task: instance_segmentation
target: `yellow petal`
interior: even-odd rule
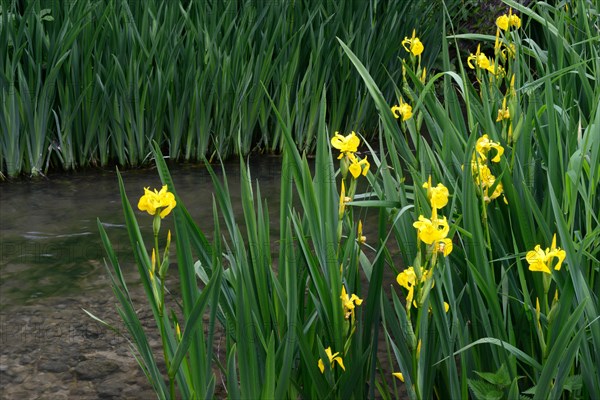
[[[329,359],[329,361],[332,361],[333,359],[338,353],[332,354],[331,347],[329,347],[325,349],[325,353],[326,353]]]
[[[408,37],[405,37],[403,41],[401,43],[405,50],[410,53],[411,51],[409,47],[407,47],[407,45],[410,46],[411,42],[411,39],[408,39]]]
[[[351,163],[348,169],[349,173],[350,172],[354,179],[358,178],[360,176],[361,172],[361,168],[359,164],[357,163]]]
[[[430,188],[428,195],[432,208],[437,208],[435,209],[443,208],[448,202],[449,191],[443,184],[439,183],[435,188]]]
[[[344,302],[348,301],[348,296],[344,285],[342,285],[342,289],[340,297]]]
[[[345,367],[343,363],[343,361],[341,357],[337,357],[333,360],[337,361],[341,368],[345,371]]]
[[[416,275],[412,266],[410,266],[398,274],[397,279],[397,283],[401,286],[405,288],[410,290],[416,283]]]
[[[359,298],[356,294],[352,294],[350,301],[354,303],[356,305],[361,305],[363,301],[363,300]]]
[[[404,382],[404,378],[402,373],[399,372],[391,374],[402,382]]]
[[[562,263],[566,257],[566,253],[564,250],[560,249],[556,249],[549,252],[548,252],[547,256],[548,262],[549,262],[551,258],[557,258],[558,260],[554,268],[556,270],[560,270]]]
[[[366,176],[370,168],[370,164],[368,161],[366,155],[365,158],[362,160],[361,160],[360,164],[364,166],[362,169],[362,175],[365,176]]]
[[[424,50],[424,46],[420,40],[419,38],[414,38],[413,40],[412,38],[411,49],[411,53],[416,56],[417,56],[421,55]]]
[[[502,15],[496,19],[496,24],[500,29],[505,31],[508,30],[509,24],[509,19],[507,15],[505,14],[503,15]]]
[[[471,62],[476,60],[476,56],[475,55],[471,53],[467,58],[467,63],[470,69],[475,69],[475,66]]]
[[[509,22],[508,20],[509,25],[516,28],[520,28],[521,26],[521,20],[518,16],[514,14],[509,17]]]

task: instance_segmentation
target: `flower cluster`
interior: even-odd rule
[[[438,215],[438,210],[446,206],[448,202],[449,191],[443,184],[439,183],[436,186],[432,185],[430,176],[428,181],[422,184],[422,187],[427,190],[427,197],[432,209],[430,219],[420,214],[417,220],[413,224],[417,231],[417,237],[419,241],[428,245],[433,254],[440,253],[447,257],[452,251],[453,247],[451,239],[447,238],[449,231],[449,226],[446,217]],[[406,301],[406,307],[408,312],[412,306],[418,307],[421,302],[414,299],[415,292],[415,287],[422,287],[426,288],[424,293],[419,296],[424,297],[428,291],[433,285],[433,270],[423,267],[417,270],[414,267],[410,266],[397,275],[397,283],[407,290]],[[435,266],[435,261],[431,264]]]
[[[554,270],[560,270],[562,263],[566,256],[566,251],[556,247],[556,234],[554,234],[552,241],[551,247],[544,250],[541,249],[541,245],[536,245],[534,249],[526,254],[526,259],[529,264],[529,270],[543,272],[547,274],[551,274],[552,263],[553,259],[558,259],[554,266]]]
[[[489,203],[503,194],[503,187],[501,182],[496,182],[496,178],[492,173],[487,163],[490,151],[495,152],[494,156],[490,161],[494,163],[499,163],[504,152],[504,148],[500,144],[489,139],[488,135],[484,135],[477,140],[475,152],[472,159],[471,165],[471,169],[473,177],[477,186],[481,187],[483,197],[486,203]],[[507,203],[505,196],[503,201]]]
[[[500,78],[506,75],[506,67],[500,64],[505,62],[510,58],[514,58],[516,51],[515,45],[511,42],[510,38],[501,38],[500,31],[507,31],[511,28],[520,28],[521,24],[520,18],[516,15],[512,14],[512,9],[509,13],[498,17],[496,21],[497,28],[494,50],[496,58],[489,58],[485,53],[481,52],[480,44],[477,46],[477,50],[475,54],[471,53],[467,59],[467,63],[470,68],[475,69],[485,70],[495,77]]]
[[[413,30],[411,38],[405,37],[401,44],[407,52],[411,54],[410,63],[416,76],[419,76],[422,83],[424,83],[426,78],[426,69],[421,67],[420,63],[422,54],[424,50],[424,46],[420,39],[416,35],[416,30]],[[397,119],[401,118],[403,122],[413,118],[412,106],[409,103],[404,101],[401,97],[398,105],[394,105],[391,109],[393,116]],[[408,85],[405,74],[407,65],[403,60],[403,80],[406,86]]]
[[[361,175],[366,176],[370,167],[370,164],[366,158],[359,160],[355,154],[360,143],[360,140],[354,131],[347,135],[345,137],[337,132],[331,140],[332,147],[339,150],[341,152],[337,159],[343,159],[343,165],[346,165],[346,168],[342,168],[342,172],[344,176],[346,171],[350,172],[354,179],[356,179]]]

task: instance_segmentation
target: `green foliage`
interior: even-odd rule
[[[599,35],[594,28],[599,10],[584,0],[554,7],[538,1],[532,9],[507,0],[523,25],[491,35],[444,35],[442,49],[443,71],[425,74],[421,57],[404,53],[403,69],[384,78],[371,74],[372,66],[341,37],[339,47],[360,76],[380,118],[379,149],[365,154],[339,148],[328,129],[336,104],[329,101],[328,77],[317,75],[312,95],[316,148],[314,170],[298,145],[297,127],[287,98],[261,79],[262,90],[279,128],[279,145],[283,148],[278,249],[271,240],[268,208],[258,183],[253,185],[249,169],[240,157],[243,221],[236,220],[225,174],[221,180],[207,162],[214,188],[213,209],[215,232],[209,242],[178,197],[173,213],[182,301],[181,310],[169,310],[163,300],[164,276],[151,278],[154,266],[121,182],[122,203],[140,277],[161,336],[166,370],[161,372],[135,313],[109,240],[99,226],[114,272],[113,285],[138,358],[160,398],[213,396],[216,367],[221,369],[230,398],[373,398],[398,398],[400,381],[391,376],[400,371],[408,398],[600,398],[600,282],[598,278],[600,259],[600,195],[600,90]],[[472,39],[488,41],[495,54],[450,63],[449,44]],[[358,214],[365,207],[378,212],[374,234],[365,240],[360,232]],[[215,359],[210,349],[218,325],[226,334],[226,365]],[[163,182],[175,192],[159,145],[154,146],[153,155]],[[396,121],[390,106],[406,103],[412,107],[412,116]],[[341,290],[363,299],[349,308]],[[198,329],[203,312],[209,314],[207,330]],[[543,33],[543,41],[528,35],[532,28]],[[174,313],[184,329],[180,339],[174,321]],[[351,177],[354,162],[364,176]],[[398,276],[388,289],[384,276]],[[392,92],[379,88],[388,81]],[[332,146],[343,153],[338,160]],[[387,360],[393,369],[381,366]]]
[[[494,373],[474,371],[481,379],[468,379],[468,383],[474,398],[479,400],[488,399],[494,399],[511,398],[510,394],[505,392],[511,385],[511,380],[505,364],[502,364],[499,370]],[[515,383],[517,378],[515,378]]]
[[[426,34],[424,40],[429,47],[439,46],[439,26],[426,22],[439,20],[442,10],[430,2],[378,1],[327,2],[249,0],[241,2],[101,0],[21,2],[2,0],[0,4],[0,90],[3,99],[0,111],[0,126],[3,132],[0,144],[1,170],[11,177],[23,172],[35,175],[54,167],[70,169],[114,163],[124,166],[135,166],[147,162],[152,151],[151,143],[155,140],[171,160],[196,161],[219,154],[223,158],[233,154],[247,154],[254,148],[266,151],[280,151],[282,147],[282,130],[263,91],[264,84],[293,133],[294,140],[300,149],[314,150],[321,88],[326,87],[330,124],[339,128],[356,127],[372,132],[376,126],[376,114],[350,63],[338,47],[335,38],[342,38],[362,57],[379,79],[386,80],[389,72],[397,78],[400,68],[401,39],[417,27]],[[434,62],[436,50],[431,52],[428,62]]]

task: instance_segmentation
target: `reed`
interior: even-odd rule
[[[424,41],[434,47],[440,32],[439,24],[427,24],[440,18],[441,9],[432,7],[428,2],[333,2],[295,2],[250,0],[241,3],[196,1],[162,2],[157,0],[132,2],[123,0],[77,1],[40,0],[24,2],[1,0],[0,35],[3,44],[0,82],[3,100],[0,121],[4,134],[2,140],[2,171],[11,177],[23,173],[34,175],[52,168],[71,169],[115,163],[124,166],[135,166],[146,163],[155,140],[172,160],[198,161],[205,157],[246,154],[253,150],[276,152],[282,151],[282,133],[263,89],[264,85],[293,127],[294,139],[299,148],[314,151],[319,98],[322,87],[326,88],[330,123],[342,129],[355,125],[373,132],[376,126],[375,112],[355,72],[335,41],[336,36],[348,43],[368,64],[373,74],[384,82],[389,70],[398,75],[400,41],[415,26],[426,35]],[[391,93],[392,85],[385,85],[385,93]],[[436,52],[432,52],[429,61],[435,61]]]

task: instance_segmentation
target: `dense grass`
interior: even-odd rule
[[[375,110],[348,59],[344,56],[335,39],[339,37],[355,51],[381,82],[385,93],[394,93],[390,78],[399,79],[401,40],[417,27],[429,49],[428,63],[435,60],[440,44],[442,7],[437,2],[419,1],[287,1],[251,0],[240,2],[131,0],[73,1],[51,0],[21,1],[1,0],[0,5],[0,92],[2,97],[0,158],[2,173],[13,176],[23,172],[34,175],[53,167],[66,169],[115,163],[125,166],[134,166],[148,161],[152,141],[156,141],[166,155],[175,160],[197,160],[215,155],[245,154],[256,148],[266,151],[281,151],[282,131],[265,96],[265,87],[292,130],[294,139],[300,149],[314,150],[319,93],[325,88],[328,105],[328,121],[339,129],[360,128],[372,133],[376,127]]]

